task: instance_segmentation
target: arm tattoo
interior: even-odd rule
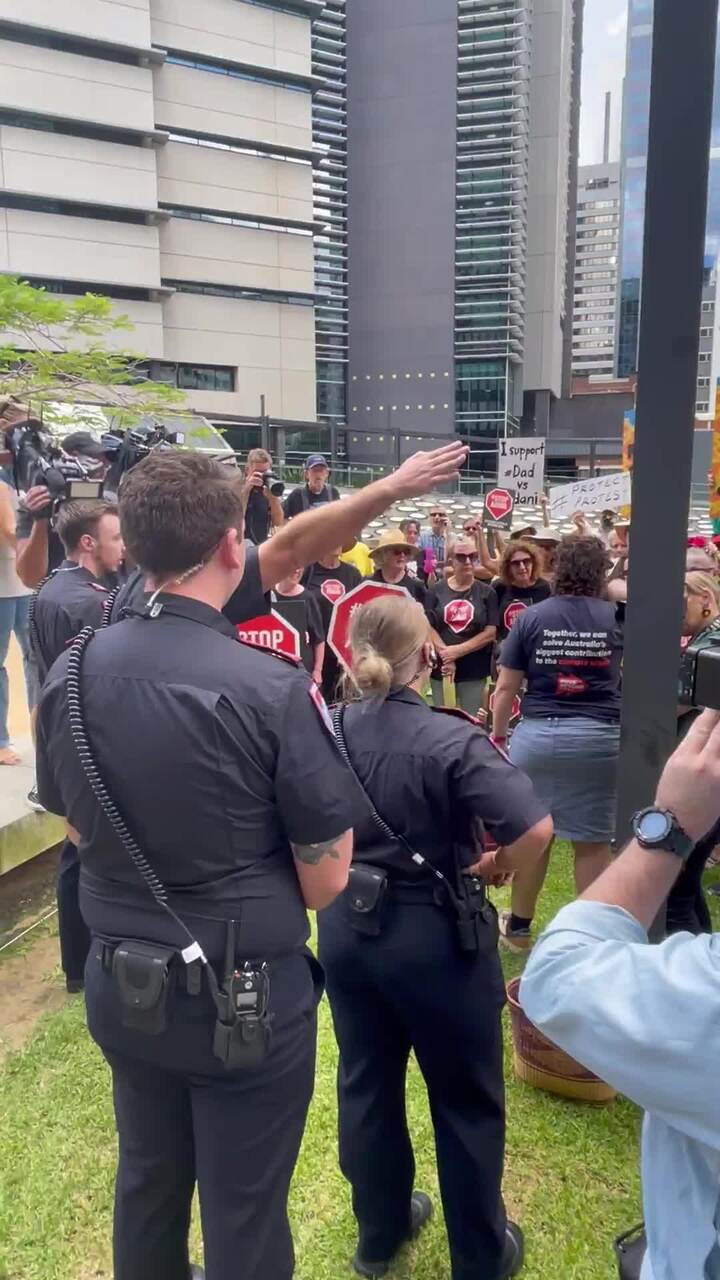
[[[337,838],[315,844],[303,845],[291,844],[294,857],[300,862],[306,865],[317,866],[326,855],[335,860],[341,858],[337,846]]]

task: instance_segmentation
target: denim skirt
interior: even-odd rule
[[[564,840],[598,843],[610,841],[614,836],[620,725],[586,717],[524,718],[513,733],[509,747],[510,760],[529,776],[539,799],[546,804],[554,822],[556,836]]]

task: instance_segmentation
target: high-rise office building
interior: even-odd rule
[[[621,175],[622,200],[618,326],[617,333],[617,373],[623,378],[637,371],[643,251],[653,25],[653,0],[629,0],[626,72],[623,100]],[[709,171],[709,188],[706,237],[704,303],[709,303],[714,290],[716,264],[720,250],[720,37],[716,53],[715,86]],[[701,361],[698,378],[706,377]],[[703,404],[703,397],[698,395],[698,403]]]
[[[134,334],[120,337],[145,355],[151,375],[183,387],[191,406],[212,418],[234,420],[259,416],[262,395],[270,416],[291,426],[316,421],[312,96],[322,86],[311,71],[311,18],[322,11],[322,0],[86,0],[0,0],[0,269],[70,296],[90,290],[108,295],[135,324]]]
[[[614,370],[617,317],[618,260],[620,215],[620,164],[605,163],[580,167],[578,177],[572,356],[572,375],[587,377],[594,375],[612,376]]]
[[[574,212],[573,141],[579,103],[577,29],[581,7],[572,0],[544,0],[543,4],[506,0],[355,0],[346,10],[348,221],[347,225],[349,352],[348,412],[349,442],[360,453],[384,432],[440,439],[458,430],[480,454],[498,435],[518,430],[523,414],[546,431],[551,399],[561,395],[569,366],[566,355],[570,324],[566,323],[568,211]]]

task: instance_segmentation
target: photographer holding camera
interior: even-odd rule
[[[641,1280],[707,1280],[719,1274],[718,1207],[720,1196],[720,1113],[717,1102],[717,1059],[720,1048],[719,1002],[720,934],[676,934],[657,947],[648,945],[648,931],[691,854],[720,818],[720,711],[705,711],[694,723],[666,767],[658,787],[655,805],[635,815],[633,841],[578,901],[563,908],[535,946],[521,983],[520,1000],[527,1015],[552,1041],[645,1110],[642,1163],[647,1248]],[[638,1275],[637,1264],[623,1256],[621,1275]],[[637,1238],[636,1251],[641,1253],[645,1239]]]
[[[23,584],[34,590],[45,577],[62,563],[64,553],[61,541],[51,524],[51,520],[58,495],[53,493],[48,483],[39,476],[29,474],[27,478],[18,473],[16,450],[16,486],[25,488],[25,495],[18,512],[16,532],[17,542],[17,573]],[[80,430],[71,433],[62,440],[61,453],[77,460],[83,472],[93,477],[91,483],[102,481],[107,465],[103,447],[89,431]],[[13,433],[42,431],[42,423],[30,419],[16,425]]]
[[[272,473],[272,459],[270,454],[262,449],[253,449],[248,454],[245,469],[244,497],[246,502],[245,523],[246,537],[257,546],[262,545],[268,538],[272,529],[282,527],[285,519],[280,499],[284,490],[284,485]]]

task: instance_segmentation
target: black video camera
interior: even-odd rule
[[[70,499],[99,498],[103,489],[102,462],[94,459],[80,459],[64,450],[45,429],[39,420],[28,419],[15,425],[5,436],[12,454],[16,489],[26,491],[33,487],[45,485],[54,501],[39,515],[50,517],[61,503]]]
[[[681,704],[691,707],[704,707],[720,710],[720,618],[688,644],[681,660],[679,700]]]
[[[161,424],[142,422],[125,431],[112,432],[102,437],[102,444],[110,464],[105,483],[105,494],[116,498],[123,476],[152,451],[158,448],[168,448],[177,443],[177,433],[169,432]]]
[[[285,488],[285,484],[270,471],[262,472],[263,487],[268,489],[272,496],[279,498],[284,494]]]

